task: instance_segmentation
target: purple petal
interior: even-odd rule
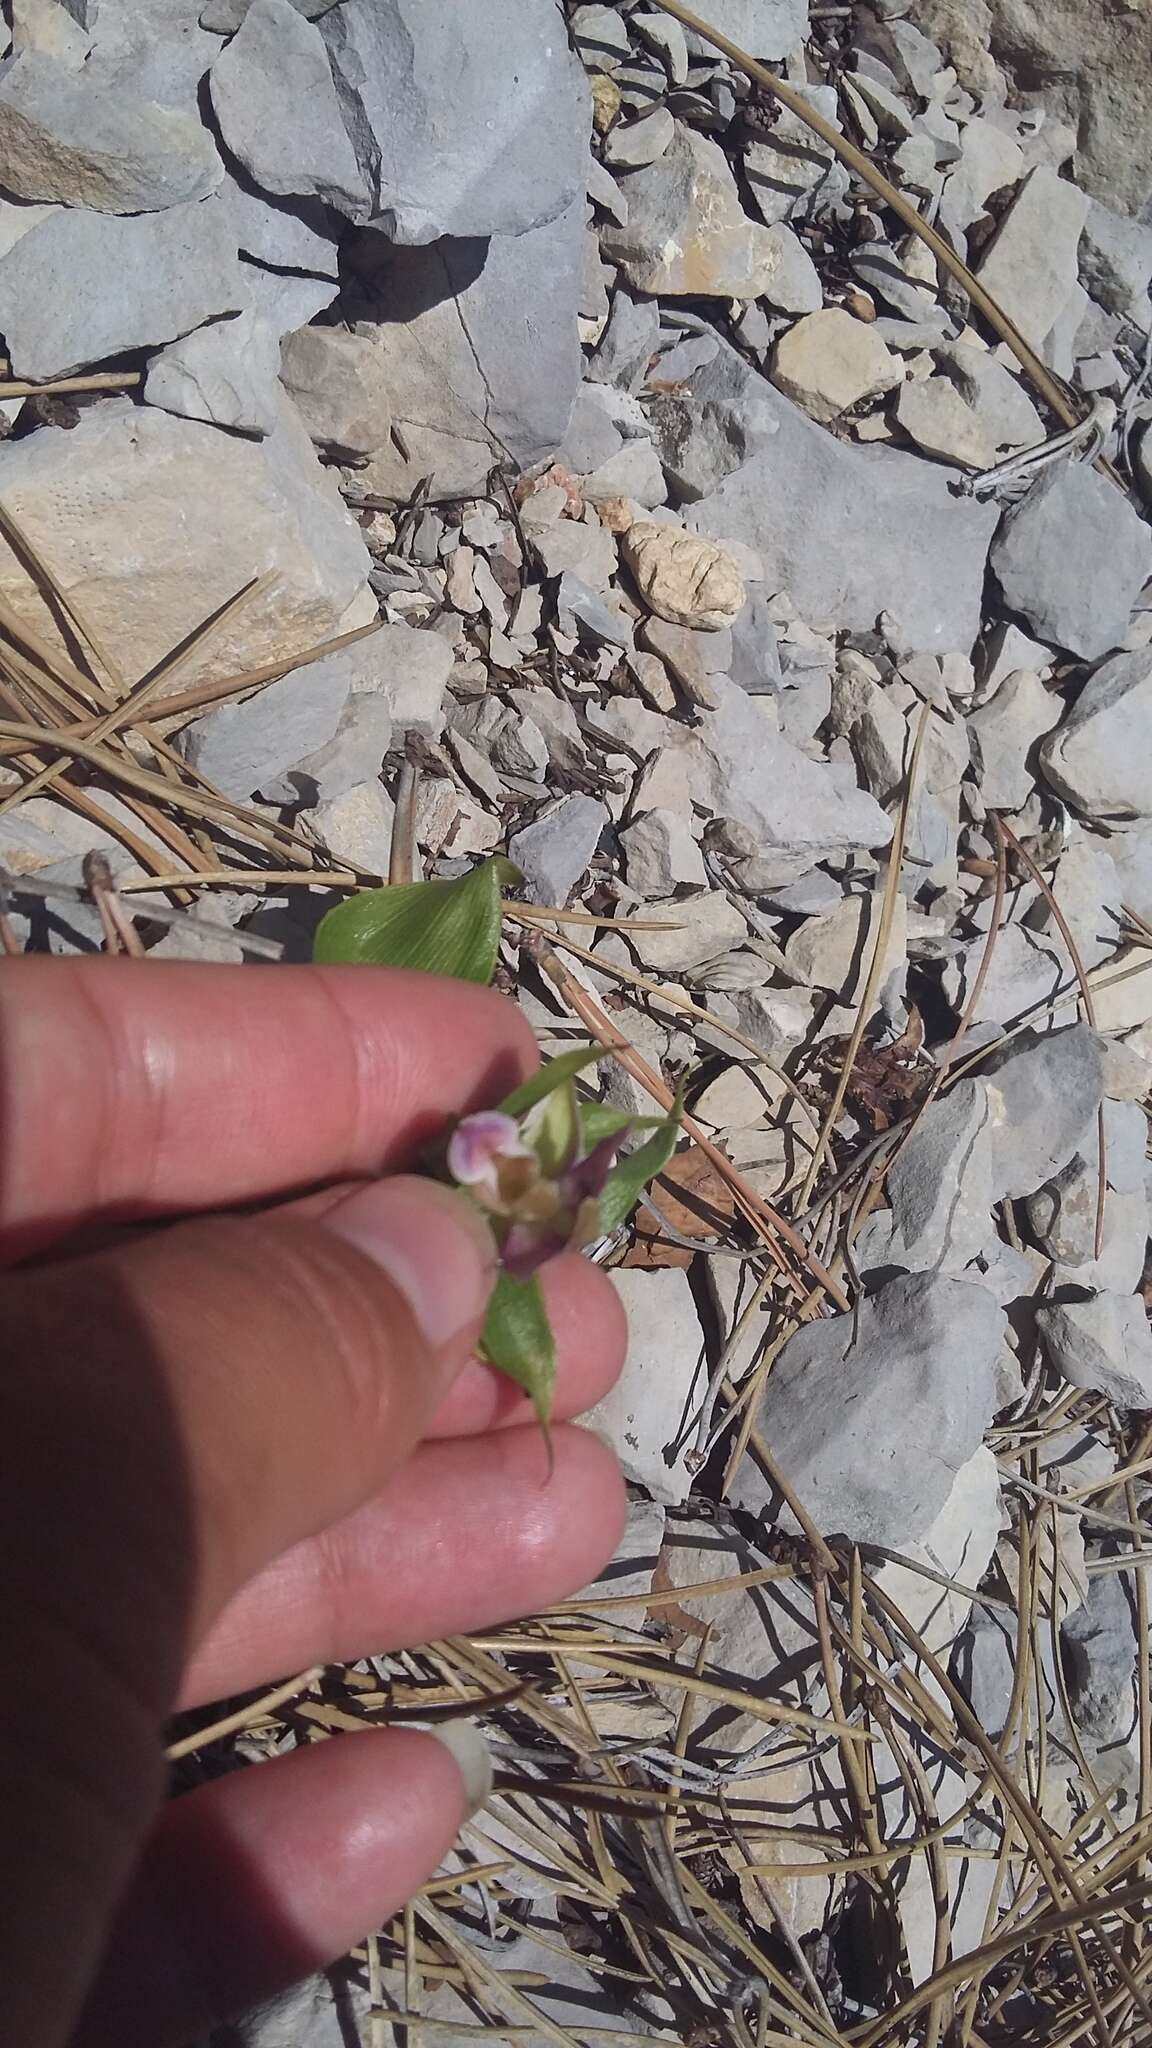
[[[512,1224],[501,1245],[501,1265],[515,1279],[527,1279],[549,1260],[565,1249],[569,1239],[567,1233],[528,1224]]]
[[[626,1132],[608,1135],[598,1142],[587,1155],[575,1162],[561,1177],[561,1185],[565,1202],[575,1209],[584,1198],[598,1196],[603,1190]]]
[[[521,1139],[518,1126],[514,1119],[499,1111],[483,1111],[464,1117],[457,1125],[449,1141],[447,1152],[447,1169],[456,1182],[465,1186],[477,1185],[492,1180],[495,1165],[503,1158],[525,1156],[528,1149]]]

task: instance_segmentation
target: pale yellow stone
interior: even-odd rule
[[[700,630],[719,630],[732,624],[744,608],[746,593],[744,582],[730,557],[716,544],[677,527],[637,520],[621,538],[621,552],[646,603],[658,616],[674,624]]]

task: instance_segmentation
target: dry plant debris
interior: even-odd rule
[[[703,2048],[1019,2048],[1152,2039],[1152,1740],[1147,1599],[1152,1413],[1146,1104],[1152,1076],[1152,229],[1147,228],[1147,21],[1119,15],[1068,62],[1072,0],[1055,3],[1042,49],[1012,0],[808,5],[806,0],[618,1],[534,1],[344,0],[322,12],[276,0],[150,0],[90,10],[17,7],[0,96],[4,378],[0,402],[0,947],[267,962],[308,956],[318,916],[363,883],[457,876],[507,850],[525,878],[506,916],[499,974],[553,1055],[591,1036],[612,1052],[589,1087],[636,1116],[687,1095],[684,1143],[630,1228],[602,1246],[635,1329],[624,1381],[598,1414],[634,1482],[627,1541],[603,1580],[547,1613],[485,1635],[294,1677],[173,1731],[176,1783],[395,1717],[481,1716],[497,1757],[498,1791],[425,1892],[342,1970],[234,2029],[213,2048],[497,2040],[617,2048],[661,2038]],[[356,18],[383,5],[410,39],[410,77],[356,66]]]

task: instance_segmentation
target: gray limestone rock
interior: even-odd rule
[[[368,211],[368,194],[353,147],[346,132],[321,33],[289,0],[251,0],[240,28],[213,65],[210,76],[212,106],[227,145],[260,187],[274,193],[315,197],[358,219]]]
[[[373,343],[379,357],[378,377],[407,454],[392,440],[378,447],[359,480],[366,494],[405,499],[420,479],[431,476],[434,498],[464,496],[480,487],[496,464],[529,467],[552,457],[564,438],[582,373],[577,316],[584,230],[582,201],[559,218],[519,235],[467,241],[443,240],[428,248],[394,248],[372,230],[355,235],[351,261],[362,272],[363,290],[354,332]]]
[[[1152,818],[1152,650],[1143,648],[1113,656],[1092,673],[1061,727],[1050,735],[1040,752],[1045,779],[1058,791],[1094,819]]]
[[[299,825],[312,832],[334,859],[346,862],[373,876],[384,876],[388,872],[395,812],[393,802],[379,781],[371,778],[354,785],[338,797],[300,813]]]
[[[702,855],[688,819],[677,812],[664,807],[656,807],[638,818],[619,835],[629,886],[647,900],[669,898],[680,886],[703,887],[708,883]]]
[[[725,676],[714,675],[709,684],[719,700],[716,710],[702,712],[696,733],[687,741],[693,795],[717,816],[730,819],[754,834],[761,852],[811,853],[813,861],[822,853],[837,849],[880,848],[891,840],[892,823],[872,797],[837,778],[829,767],[800,752],[777,729],[769,702],[752,697]]]
[[[429,6],[426,0],[344,0],[320,19],[350,138],[370,191],[372,215],[392,242],[430,244],[442,237],[516,236],[555,220],[584,199],[589,129],[588,94],[581,65],[549,0],[470,0],[465,8]]]
[[[1039,165],[1029,173],[1002,222],[997,235],[976,268],[981,282],[1033,347],[1041,347],[1071,299],[1078,280],[1078,250],[1090,203],[1087,195],[1047,165]]]
[[[891,1167],[887,1182],[892,1222],[868,1244],[869,1263],[895,1264],[917,1272],[936,1270],[959,1273],[986,1247],[992,1232],[991,1210],[997,1195],[993,1177],[994,1151],[993,1128],[1001,1104],[982,1079],[963,1079],[926,1109]]]
[[[339,236],[348,224],[336,211],[314,200],[262,194],[230,172],[216,194],[216,205],[227,212],[230,233],[234,233],[241,256],[281,271],[295,271],[329,278],[338,276]]]
[[[780,106],[771,132],[744,147],[744,168],[751,199],[768,225],[802,214],[837,195],[845,178],[829,146],[791,110]],[[817,111],[838,127],[838,98],[834,88],[811,84],[799,89]]]
[[[712,361],[697,370],[683,394],[666,394],[652,404],[654,438],[676,487],[693,505],[688,522],[712,538],[748,543],[762,554],[767,587],[787,590],[803,618],[873,629],[881,611],[898,621],[909,647],[935,652],[970,649],[979,627],[987,550],[997,517],[995,508],[953,497],[943,474],[917,457],[882,449],[854,447],[833,438],[725,346]]]
[[[588,365],[588,377],[592,382],[612,385],[630,392],[640,390],[660,339],[660,316],[657,301],[649,298],[636,298],[621,286],[614,295],[608,324]]]
[[[360,781],[377,776],[392,743],[393,725],[391,707],[386,695],[360,691],[348,696],[333,736],[315,752],[302,757],[287,774],[287,781],[308,804],[323,804],[343,796]],[[327,659],[338,662],[339,654]]]
[[[563,631],[580,633],[597,645],[630,649],[633,644],[633,626],[631,618],[607,596],[601,595],[572,573],[567,571],[561,575],[556,594],[557,619]]]
[[[806,1325],[789,1340],[777,1359],[760,1405],[758,1424],[781,1470],[822,1531],[894,1548],[926,1533],[947,1500],[956,1474],[979,1447],[993,1411],[996,1361],[1004,1334],[1004,1316],[986,1288],[960,1280],[915,1273],[891,1281],[862,1303],[857,1340],[853,1341],[854,1318],[846,1313]],[[746,1459],[731,1491],[732,1504],[756,1513],[773,1512],[774,1490],[752,1459]]]
[[[231,35],[241,26],[252,4],[252,0],[206,0],[199,13],[200,26],[220,34]],[[316,19],[333,6],[339,4],[339,0],[291,0],[296,11],[310,20]]]
[[[370,335],[351,333],[340,327],[307,325],[286,337],[280,351],[280,376],[315,444],[330,455],[358,462],[388,442],[391,420],[387,358]]]
[[[690,973],[718,959],[747,937],[747,924],[742,914],[724,895],[708,890],[677,899],[649,905],[646,911],[646,929],[629,930],[624,936],[645,970],[662,974]]]
[[[243,310],[248,298],[234,242],[213,199],[168,208],[162,213],[122,217],[66,208],[30,230],[0,260],[0,322],[15,375],[40,380],[64,376],[123,351],[167,343],[218,315]]]
[[[1135,1717],[1135,1688],[1137,1650],[1132,1575],[1118,1570],[1107,1570],[1090,1576],[1085,1603],[1061,1624],[1061,1649],[1072,1717],[1080,1730],[1095,1742],[1109,1744],[1125,1736]]]
[[[1033,1239],[1058,1267],[1053,1282],[1122,1293],[1138,1289],[1143,1271],[1149,1227],[1146,1175],[1147,1116],[1138,1102],[1105,1100],[1102,1108],[1105,1131],[1106,1191],[1100,1259],[1095,1254],[1099,1195],[1098,1132],[1094,1123],[1081,1147],[1062,1171],[1029,1198],[1026,1209]]]
[[[1021,504],[1006,513],[991,551],[991,564],[1009,608],[1020,613],[1039,638],[1092,662],[1123,641],[1134,601],[1152,570],[1152,533],[1119,489],[1085,463],[1064,463],[1042,474]]]
[[[778,60],[791,54],[804,37],[808,23],[808,0],[711,0],[706,17],[708,24],[754,57]]]
[[[213,322],[199,328],[151,358],[142,392],[146,402],[187,418],[207,420],[226,428],[262,437],[274,431],[280,410],[277,382],[280,363],[280,341],[275,329],[257,312],[245,312],[228,321]]]
[[[412,733],[431,740],[439,739],[445,720],[444,696],[454,657],[449,642],[436,632],[400,622],[385,625],[351,651],[358,657],[352,681],[353,694],[369,691],[382,695],[388,704],[396,733]]]
[[[1036,1326],[1055,1369],[1073,1385],[1101,1392],[1120,1408],[1152,1409],[1152,1331],[1149,1327],[1148,1312],[1141,1296],[1100,1292],[1088,1299],[1041,1306],[1036,1312]]]
[[[793,237],[781,242],[782,231],[751,220],[743,210],[736,183],[719,143],[680,122],[668,148],[654,161],[626,176],[628,215],[625,227],[607,226],[600,239],[605,256],[620,267],[625,280],[635,291],[668,296],[767,297],[785,306],[819,292],[818,281]]]
[[[1002,1098],[1003,1110],[996,1123],[993,1199],[1027,1196],[1064,1167],[1087,1138],[1102,1099],[1103,1069],[1100,1039],[1085,1023],[1046,1033],[1031,1030],[1018,1034],[1001,1052],[990,1055],[981,1072]]]
[[[1080,278],[1095,300],[1111,312],[1134,318],[1139,324],[1148,320],[1148,290],[1152,277],[1152,228],[1094,201],[1089,206],[1079,249]]]
[[[38,52],[28,51],[12,60],[0,76],[0,185],[6,193],[26,200],[53,201],[119,215],[152,211],[203,198],[219,184],[225,172],[214,142],[194,110],[186,112],[109,92],[90,74]]]
[[[524,873],[526,898],[537,903],[563,906],[586,871],[610,817],[604,805],[586,795],[570,795],[537,820],[511,836],[508,855]]]
[[[265,685],[243,702],[222,704],[192,724],[180,736],[179,747],[189,764],[225,795],[240,802],[278,781],[285,771],[333,739],[350,690],[348,662],[338,653],[319,663],[303,667]]]
[[[1026,804],[1034,783],[1033,751],[1037,742],[1060,722],[1061,699],[1046,689],[1037,675],[1022,669],[1006,677],[993,697],[967,721],[982,798],[988,807],[1015,810]]]

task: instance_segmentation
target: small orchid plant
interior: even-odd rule
[[[576,1081],[606,1054],[596,1047],[579,1047],[548,1063],[497,1106],[461,1117],[431,1163],[432,1170],[465,1192],[490,1221],[499,1248],[500,1270],[487,1311],[482,1340],[483,1355],[529,1394],[546,1432],[550,1417],[557,1356],[538,1270],[559,1251],[586,1249],[621,1226],[648,1182],[663,1169],[675,1147],[680,1121],[679,1105],[666,1117],[641,1118],[580,1095]],[[482,863],[459,881],[416,883],[363,892],[328,914],[318,929],[315,958],[417,967],[467,980],[489,982],[495,969],[501,924],[501,887],[518,875],[500,859]]]

